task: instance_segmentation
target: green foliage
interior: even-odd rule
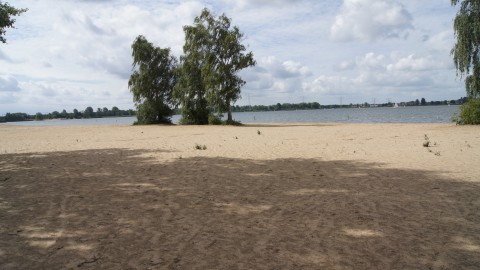
[[[246,48],[241,43],[243,36],[238,27],[231,27],[231,19],[223,15],[215,18],[208,9],[204,9],[199,17],[195,18],[193,26],[184,26],[185,38],[184,55],[181,59],[181,68],[179,72],[179,83],[175,88],[175,98],[179,100],[182,110],[183,123],[206,124],[210,114],[228,112],[228,123],[232,122],[231,104],[236,102],[240,97],[240,89],[246,83],[238,75],[239,71],[250,66],[254,66],[255,62],[251,52],[245,54]]]
[[[148,42],[146,38],[140,35],[135,40],[132,45],[132,55],[133,59],[132,72],[128,84],[130,90],[133,94],[133,99],[138,110],[138,118],[139,122],[147,124],[156,123],[171,123],[170,117],[173,115],[176,103],[172,97],[173,88],[176,82],[176,74],[177,62],[176,58],[170,55],[170,48],[163,49],[158,47],[154,47],[152,43]]]
[[[38,112],[37,114],[36,112],[35,119],[36,121],[40,121],[45,119],[44,118],[42,113]]]
[[[14,28],[15,19],[11,18],[14,16],[17,16],[27,11],[29,9],[16,9],[15,7],[11,6],[7,3],[2,3],[0,0],[0,42],[5,43],[6,43],[6,40],[4,36],[6,32],[6,28]]]
[[[222,123],[221,116],[216,115],[212,113],[212,114],[209,115],[208,123],[211,125],[221,125]]]
[[[212,114],[209,115],[209,122],[207,122],[211,125],[227,125],[240,126],[243,124],[239,121],[231,120],[222,120],[223,115],[216,115],[212,113]]]
[[[80,112],[76,109],[74,109],[73,112],[73,118],[77,119],[82,118],[82,116]]]
[[[116,107],[113,107],[110,111],[106,108],[102,109],[98,108],[97,112],[93,114],[93,109],[90,110],[88,106],[84,112],[81,112],[76,109],[75,108],[73,112],[69,113],[64,109],[61,113],[57,111],[52,111],[54,112],[44,114],[40,113],[33,115],[29,115],[25,113],[7,113],[4,117],[0,116],[0,122],[4,122],[6,121],[10,122],[27,121],[45,119],[65,119],[94,118],[98,118],[106,116],[108,117],[119,116],[132,116],[136,115],[136,112],[130,109],[128,110],[120,110]],[[112,111],[115,108],[117,109],[116,113]]]
[[[480,10],[480,0],[452,0],[451,3],[454,7],[458,4],[460,8],[454,20],[454,27],[456,42],[451,52],[457,72],[461,77],[465,76],[465,86],[467,95],[469,102],[462,106],[460,114],[455,121],[460,124],[480,124],[480,115],[478,112],[478,99],[480,99]]]
[[[204,69],[207,50],[207,46],[203,46],[205,35],[205,29],[200,25],[194,26],[184,26],[183,28],[185,35],[185,43],[183,47],[184,55],[180,59],[181,63],[177,71],[178,77],[178,81],[174,88],[174,98],[180,102],[182,118],[180,121],[181,124],[209,124],[209,119],[210,109],[207,101],[205,84],[203,78],[205,73]]]
[[[246,83],[236,74],[243,69],[255,65],[256,63],[251,52],[245,54],[246,48],[241,42],[244,36],[236,26],[231,27],[231,19],[225,16],[224,14],[215,19],[207,9],[204,9],[197,21],[206,25],[208,36],[207,44],[211,45],[211,51],[207,53],[206,64],[207,70],[205,79],[207,86],[207,95],[211,103],[220,113],[227,112],[228,121],[232,121],[231,108],[231,103],[235,103],[240,97],[240,89]]]
[[[195,53],[195,49],[189,49],[186,44],[184,47],[184,51],[188,56],[181,57],[181,65],[177,71],[178,77],[177,83],[174,87],[173,96],[180,104],[182,117],[180,121],[181,124],[197,124],[201,125],[208,124],[209,120],[209,109],[204,86],[201,77],[201,71],[199,68],[199,60]]]
[[[137,120],[136,124],[152,124],[157,123],[157,113],[155,109],[148,100],[144,102],[137,105],[138,112],[137,110]]]
[[[462,105],[461,106],[459,115],[453,118],[453,122],[454,121],[458,124],[476,125],[480,124],[480,99],[470,99],[468,102]]]
[[[4,116],[4,120],[5,122],[9,122],[26,121],[31,120],[30,116],[25,113],[6,113],[5,118]]]
[[[94,117],[94,113],[93,108],[89,106],[89,107],[86,108],[84,112],[84,118],[90,118]]]
[[[240,121],[232,120],[228,120],[228,118],[225,122],[226,125],[238,126],[242,126],[242,123]]]
[[[118,107],[114,106],[113,105],[111,112],[112,112],[112,116],[118,116],[120,115],[120,111]]]

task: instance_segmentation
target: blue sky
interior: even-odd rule
[[[10,5],[30,10],[16,19],[16,28],[7,31],[7,44],[0,44],[0,115],[10,112],[44,113],[65,110],[118,106],[123,109],[135,108],[127,84],[131,71],[131,45],[136,36],[143,35],[157,46],[170,48],[177,57],[181,56],[184,37],[182,26],[191,24],[205,6],[217,14],[226,13],[246,36],[244,42],[257,60],[257,66],[241,72],[247,83],[242,90],[243,98],[236,103],[242,105],[308,102],[316,101],[322,104],[371,102],[404,101],[425,98],[431,100],[457,99],[465,95],[462,79],[457,78],[450,51],[454,43],[453,24],[456,9],[450,5],[450,0],[297,0],[220,0],[216,1],[126,0],[9,0]]]

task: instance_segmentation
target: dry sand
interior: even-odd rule
[[[133,126],[43,127],[21,127],[0,125],[0,269],[480,269],[480,127],[428,124],[281,124],[234,127],[210,126]],[[432,147],[422,147],[425,133],[430,139]],[[195,150],[195,144],[205,145],[207,150]]]

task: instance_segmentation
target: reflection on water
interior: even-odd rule
[[[454,115],[459,112],[460,106],[417,106],[419,107],[391,108],[368,108],[340,109],[293,111],[250,112],[233,113],[234,119],[243,123],[330,123],[405,123],[449,123]],[[131,125],[136,119],[136,117],[119,117],[117,118],[100,118],[86,119],[54,120],[36,121],[5,123],[10,124],[28,126],[68,126],[91,125]],[[180,115],[175,115],[171,118],[173,123],[178,123],[180,119]]]

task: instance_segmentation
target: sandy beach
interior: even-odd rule
[[[480,127],[448,124],[257,124],[238,127],[222,126],[135,126],[27,127],[0,125],[0,269],[480,269]],[[424,147],[425,135],[429,138],[430,147]]]

